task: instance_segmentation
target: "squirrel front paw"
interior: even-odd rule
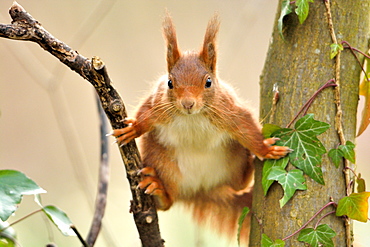
[[[287,155],[287,154],[292,152],[293,150],[288,147],[280,146],[271,146],[278,140],[280,140],[277,138],[268,138],[263,141],[267,149],[267,153],[265,154],[261,157],[258,158],[262,159],[279,159]]]
[[[138,185],[139,188],[144,190],[145,189],[144,193],[148,194],[153,195],[156,202],[157,207],[162,210],[166,210],[170,208],[172,204],[172,201],[166,191],[161,180],[158,178],[154,168],[150,167],[146,167],[139,171],[139,174],[143,175],[144,177],[143,179]]]
[[[136,125],[137,125],[137,120],[134,118],[126,118],[123,122],[128,125],[124,128],[120,129],[116,129],[112,131],[109,135],[116,137],[116,142],[122,145],[124,145],[128,143],[134,139],[140,136],[140,134],[138,133]]]

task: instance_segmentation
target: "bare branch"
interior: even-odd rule
[[[105,65],[98,57],[93,57],[91,60],[84,57],[64,43],[54,37],[42,27],[40,23],[24,10],[18,3],[14,2],[9,11],[10,15],[13,20],[11,24],[0,24],[0,37],[11,39],[29,41],[37,43],[45,50],[57,58],[71,69],[90,82],[96,90],[103,108],[114,130],[115,129],[125,127],[122,121],[127,115],[126,110],[122,100],[110,81]],[[158,218],[154,203],[151,197],[147,195],[141,190],[137,188],[140,178],[136,172],[142,168],[140,156],[134,140],[126,145],[119,147],[122,158],[124,162],[128,179],[133,197],[131,205],[131,212],[133,212],[135,222],[142,242],[142,246],[163,246],[163,241],[160,235],[158,223]]]
[[[102,220],[104,216],[107,200],[107,195],[109,179],[109,159],[108,150],[109,152],[108,143],[108,139],[106,135],[107,131],[107,120],[104,111],[101,106],[100,101],[97,96],[97,103],[100,122],[100,131],[101,147],[99,175],[98,184],[98,189],[95,204],[95,210],[93,220],[86,241],[89,246],[94,246],[101,229],[102,224]],[[107,75],[105,81],[109,80]]]

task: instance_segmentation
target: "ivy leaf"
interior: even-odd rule
[[[286,157],[276,160],[271,159],[265,160],[263,167],[262,178],[262,186],[264,191],[264,195],[266,196],[269,188],[272,184],[275,181],[267,179],[273,167],[280,167],[283,169],[285,169],[289,161],[289,157],[287,155]]]
[[[49,205],[50,206],[46,206],[42,209],[44,212],[48,217],[58,228],[65,236],[77,236],[71,228],[71,224],[72,226],[73,224],[66,214],[61,210],[55,206]]]
[[[344,158],[344,155],[342,151],[338,149],[331,149],[328,153],[328,155],[331,159],[336,167],[337,168],[339,167],[340,161],[341,163],[343,156]]]
[[[343,45],[339,43],[334,43],[330,45],[330,59],[332,59],[336,56],[338,55],[339,51],[342,51],[343,49]]]
[[[284,38],[283,35],[283,21],[284,17],[288,15],[292,12],[292,8],[290,2],[290,0],[283,0],[279,19],[278,20],[277,27],[281,37]]]
[[[285,246],[285,242],[283,240],[277,239],[275,242],[269,238],[266,234],[262,234],[261,242],[261,246],[264,247],[283,247]]]
[[[310,177],[317,182],[324,185],[324,181],[322,171],[320,165],[322,161],[322,155],[327,152],[321,141],[316,136],[321,134],[327,130],[330,126],[329,124],[319,121],[313,119],[314,114],[307,114],[307,115],[298,120],[295,125],[295,129],[289,129],[287,128],[279,130],[274,133],[275,137],[279,137],[281,140],[277,142],[277,145],[282,146],[287,146],[294,150],[293,152],[289,154],[290,161],[293,165],[302,170]]]
[[[272,137],[272,134],[277,131],[283,128],[280,127],[280,126],[272,124],[264,124],[262,128],[262,133],[265,139],[268,138]]]
[[[334,242],[333,244],[332,238],[336,236],[336,234],[328,225],[324,224],[320,225],[315,229],[311,228],[309,228],[303,229],[300,233],[298,240],[304,242],[308,243],[311,246],[316,247],[323,246],[330,247],[334,247]]]
[[[365,104],[362,113],[360,125],[357,136],[359,136],[365,131],[368,126],[370,122],[370,83],[367,79],[370,75],[370,63],[369,59],[365,59],[366,66],[366,70],[367,78],[366,75],[360,85],[359,93],[360,95],[365,97]]]
[[[355,144],[354,144],[350,141],[346,141],[346,143],[345,145],[341,145],[337,148],[343,152],[344,159],[345,158],[351,162],[355,164],[356,160],[355,159],[355,154],[354,147],[355,149]]]
[[[273,167],[268,177],[266,178],[278,181],[278,183],[282,186],[284,191],[284,195],[282,199],[280,199],[280,207],[283,207],[289,200],[294,194],[296,190],[306,190],[307,186],[303,183],[306,181],[301,170],[295,169],[288,172],[284,169],[280,167]]]
[[[309,11],[309,2],[313,2],[313,0],[297,0],[295,4],[296,4],[297,8],[295,10],[296,14],[298,15],[299,21],[302,24],[306,19],[308,15]]]
[[[238,225],[237,238],[238,246],[240,246],[240,235],[244,221],[250,211],[250,209],[248,207],[244,207],[242,211],[242,213],[238,220]]]
[[[333,149],[329,151],[328,155],[332,160],[335,166],[338,168],[341,161],[343,157],[350,161],[350,162],[355,163],[355,152],[354,150],[355,146],[356,145],[349,141],[347,141],[345,145],[341,145],[337,148],[339,149]]]
[[[12,170],[0,170],[0,219],[5,222],[10,216],[12,214],[16,211],[17,205],[21,202],[23,195],[29,195],[43,193],[47,192],[40,187],[33,181],[27,177],[22,173],[18,171]]]
[[[359,173],[357,179],[356,178],[357,187],[357,191],[358,193],[365,192],[366,188],[365,180],[362,178],[361,177],[361,173]]]
[[[339,216],[347,215],[349,218],[363,222],[367,222],[368,216],[368,197],[370,196],[370,192],[362,192],[360,193],[353,193],[350,195],[343,198],[338,202],[338,206],[336,211],[336,215]]]

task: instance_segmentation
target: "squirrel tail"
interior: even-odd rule
[[[224,235],[232,241],[237,240],[238,226],[239,228],[238,222],[244,208],[247,207],[251,210],[252,202],[252,192],[253,186],[242,191],[236,191],[227,186],[214,192],[200,195],[190,202],[185,202],[185,205],[192,211],[194,220],[201,225],[208,226],[222,235]],[[240,242],[242,246],[248,246],[250,226],[251,213],[249,213],[244,220],[240,232]]]

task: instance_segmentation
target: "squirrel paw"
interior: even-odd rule
[[[287,155],[287,154],[292,152],[293,150],[288,147],[280,146],[271,146],[278,140],[280,140],[277,138],[268,138],[263,141],[268,150],[268,152],[261,158],[270,159],[279,159]]]
[[[153,195],[157,205],[158,209],[165,210],[167,210],[172,205],[172,201],[166,191],[161,180],[157,177],[155,170],[151,167],[146,167],[139,171],[139,174],[144,175],[144,177],[142,181],[138,184],[138,188],[143,189],[145,189],[144,193],[148,194]]]
[[[123,122],[128,125],[124,128],[120,129],[116,129],[112,131],[111,135],[116,137],[116,142],[122,145],[124,145],[128,143],[135,138],[139,137],[140,136],[137,131],[135,127],[137,123],[137,120],[134,118],[125,118]]]

